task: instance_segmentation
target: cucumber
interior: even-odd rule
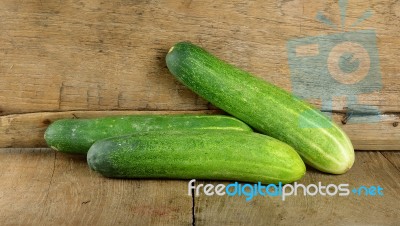
[[[100,173],[104,176],[114,178],[142,178],[165,179],[195,179],[230,180],[247,182],[278,183],[289,183],[300,179],[305,173],[305,166],[301,158],[292,147],[273,138],[261,134],[250,132],[221,130],[193,131],[146,132],[129,135],[109,138],[97,141],[92,145],[87,155],[87,160],[91,169]]]
[[[82,154],[86,154],[92,144],[97,140],[120,135],[145,131],[162,130],[194,130],[207,129],[226,130],[253,131],[249,126],[235,118],[229,116],[219,115],[193,115],[185,114],[183,115],[136,115],[112,116],[90,119],[65,119],[57,120],[48,127],[45,133],[44,137],[49,147],[61,152]]]
[[[169,51],[166,57],[167,67],[176,78],[190,89],[211,103],[248,124],[261,133],[269,135],[290,145],[296,150],[307,164],[321,171],[334,174],[342,174],[349,170],[354,162],[354,150],[350,140],[344,131],[318,110],[286,91],[251,74],[221,60],[199,47],[188,42],[181,42],[174,45]]]

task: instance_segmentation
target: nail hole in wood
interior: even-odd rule
[[[353,113],[351,111],[350,113],[345,115],[345,116],[341,121],[343,125],[347,124],[347,123],[351,117]]]

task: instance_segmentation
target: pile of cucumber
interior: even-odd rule
[[[354,162],[354,150],[350,140],[344,131],[318,110],[284,90],[271,84],[219,59],[198,46],[188,42],[181,42],[174,45],[169,51],[166,57],[167,67],[174,76],[191,90],[232,116],[220,115],[136,115],[114,116],[91,119],[67,119],[57,120],[49,126],[45,133],[45,139],[48,145],[57,151],[69,153],[86,154],[89,167],[107,177],[124,178],[134,178],[203,179],[269,183],[291,183],[303,177],[306,171],[305,163],[323,172],[334,174],[343,174],[351,168]]]

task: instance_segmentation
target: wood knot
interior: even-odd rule
[[[41,122],[46,125],[52,124],[50,123],[52,122],[48,119],[46,119]]]
[[[393,127],[397,127],[399,124],[399,122],[395,122],[391,125],[393,125]]]

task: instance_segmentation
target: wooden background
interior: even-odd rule
[[[88,169],[84,157],[64,155],[44,148],[43,132],[52,121],[61,118],[77,117],[81,118],[115,114],[171,113],[223,113],[173,79],[166,67],[165,56],[169,48],[176,42],[186,40],[202,46],[217,56],[289,91],[291,86],[286,46],[288,40],[305,37],[339,33],[314,19],[319,10],[336,24],[340,24],[340,13],[337,1],[285,0],[261,1],[213,1],[89,0],[68,0],[64,1],[44,0],[0,0],[0,135],[0,220],[6,225],[144,225],[148,224],[165,225],[233,225],[297,224],[306,225],[320,224],[329,225],[398,225],[400,213],[399,181],[400,157],[399,152],[357,152],[355,165],[349,173],[341,176],[332,176],[309,170],[302,183],[349,183],[354,186],[367,185],[382,185],[385,189],[385,197],[294,197],[286,202],[260,198],[248,203],[239,198],[215,197],[187,197],[187,181],[167,181],[111,180],[103,178]],[[400,150],[400,66],[400,0],[353,0],[348,3],[346,25],[352,24],[365,10],[370,9],[374,12],[373,16],[355,27],[354,30],[374,29],[376,33],[383,87],[381,91],[360,95],[360,103],[378,106],[383,115],[381,122],[366,124],[343,124],[347,104],[344,98],[337,97],[334,102],[334,120],[340,124],[349,135],[358,150]],[[321,104],[320,100],[310,100],[318,108]]]
[[[316,12],[321,11],[336,24],[340,24],[340,13],[337,1],[284,0],[280,1],[233,1],[229,4],[222,1],[107,1],[96,0],[84,1],[71,0],[67,1],[39,0],[22,1],[2,0],[0,4],[0,132],[6,134],[0,138],[0,147],[46,147],[42,136],[45,129],[52,120],[67,116],[58,112],[71,111],[102,111],[106,115],[113,110],[127,110],[132,111],[153,110],[178,111],[214,109],[210,104],[187,89],[171,76],[165,64],[165,56],[169,48],[176,42],[187,40],[202,46],[214,54],[252,73],[289,91],[291,86],[286,46],[288,40],[340,32],[315,20]],[[335,98],[334,104],[335,120],[341,124],[359,150],[400,150],[400,84],[398,80],[400,73],[400,37],[400,1],[364,1],[348,1],[346,27],[355,22],[368,8],[374,11],[373,16],[351,30],[375,29],[377,36],[377,41],[383,85],[382,90],[372,93],[359,95],[360,103],[378,106],[383,115],[379,123],[342,125],[346,104],[345,98]],[[320,107],[320,100],[310,100],[315,106]]]
[[[188,181],[154,180],[130,180],[108,179],[88,169],[85,157],[62,154],[49,149],[0,149],[0,215],[1,225],[134,225],[205,225],[306,225],[324,225],[328,226],[345,225],[382,225],[398,226],[400,211],[400,175],[400,152],[358,152],[356,156],[356,164],[346,175],[328,175],[309,169],[305,177],[297,182],[306,185],[321,182],[322,185],[348,183],[350,188],[364,186],[382,186],[384,196],[358,196],[351,193],[349,196],[289,196],[284,202],[277,197],[254,197],[252,201],[246,202],[244,197],[211,196],[201,195],[197,197],[188,196]],[[227,184],[227,182],[213,181],[197,181],[198,183]]]

